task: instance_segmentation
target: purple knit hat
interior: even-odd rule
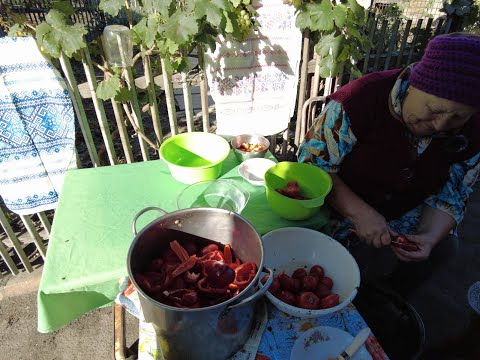
[[[437,36],[430,41],[420,62],[415,65],[409,78],[409,84],[420,90],[436,96],[475,107],[480,109],[480,37],[464,34],[457,34],[453,35],[441,35]]]

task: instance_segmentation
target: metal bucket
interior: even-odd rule
[[[206,360],[225,359],[240,349],[249,336],[253,320],[255,301],[265,294],[273,278],[272,270],[263,268],[264,253],[260,236],[249,222],[238,214],[217,208],[193,208],[167,213],[161,209],[149,207],[137,214],[133,221],[132,229],[135,236],[128,253],[127,265],[130,278],[137,288],[145,321],[153,323],[157,334],[160,338],[165,359]],[[255,262],[258,270],[256,276],[246,289],[235,297],[217,305],[195,309],[185,309],[169,306],[152,299],[136,283],[134,274],[141,272],[146,265],[169,247],[169,241],[188,239],[194,241],[201,238],[225,244],[229,244],[234,250],[236,255],[244,262]],[[166,214],[150,223],[137,235],[136,222],[139,216],[149,210],[156,210]],[[263,286],[258,286],[262,271],[270,273],[269,281]]]

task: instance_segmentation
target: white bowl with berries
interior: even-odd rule
[[[262,237],[265,266],[273,269],[275,277],[266,295],[270,302],[280,310],[290,315],[303,318],[311,318],[326,315],[341,310],[353,301],[360,285],[360,271],[356,261],[346,248],[334,239],[320,232],[311,229],[296,227],[286,227],[269,232]]]

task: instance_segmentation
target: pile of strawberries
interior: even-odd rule
[[[243,262],[237,257],[229,245],[205,242],[181,241],[174,240],[169,242],[169,248],[165,249],[160,255],[152,260],[142,272],[134,274],[135,279],[140,288],[152,298],[164,304],[176,307],[189,309],[207,307],[223,302],[236,296],[250,284],[256,275],[257,271],[256,263],[250,262]]]
[[[305,309],[314,310],[324,309],[333,307],[339,304],[340,300],[338,294],[332,293],[333,281],[330,277],[325,276],[324,268],[319,265],[313,265],[307,273],[307,267],[302,267],[295,270],[291,276],[283,272],[275,276],[268,291],[274,296],[287,304]],[[268,274],[262,280],[263,283],[268,279]]]
[[[289,181],[286,185],[285,187],[276,189],[276,191],[282,195],[293,199],[300,200],[310,200],[310,198],[302,196],[301,194],[301,190],[297,182],[295,181]]]

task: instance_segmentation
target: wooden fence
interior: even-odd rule
[[[148,146],[147,140],[137,135],[133,127],[138,127],[157,146],[167,137],[184,131],[215,131],[215,117],[213,100],[208,96],[207,85],[202,71],[203,65],[202,52],[193,53],[191,60],[197,65],[193,72],[167,75],[164,61],[157,56],[143,56],[134,69],[128,68],[123,69],[133,101],[128,104],[121,104],[114,100],[102,101],[96,94],[98,82],[103,79],[103,73],[97,69],[99,60],[86,49],[81,51],[81,62],[74,61],[62,55],[58,64],[67,80],[77,119],[78,126],[76,146],[79,167],[114,166],[121,163],[128,163],[159,158],[158,152]],[[372,41],[373,47],[367,50],[363,59],[356,64],[363,73],[401,67],[419,59],[428,40],[434,35],[449,32],[450,21],[427,19],[412,20],[380,21],[371,16],[368,25],[364,30]],[[18,274],[21,270],[31,272],[45,257],[54,211],[28,216],[17,216],[5,211],[0,211],[0,220],[4,233],[0,241],[0,253],[3,260],[0,264],[2,273]],[[302,58],[297,103],[297,109],[301,109],[308,98],[319,95],[327,95],[353,78],[350,74],[344,73],[334,79],[321,79],[309,34],[305,32],[303,41]],[[298,110],[286,132],[271,137],[272,149],[278,159],[294,159],[296,150],[318,109],[313,106],[309,111],[310,117],[302,120],[302,111]]]

